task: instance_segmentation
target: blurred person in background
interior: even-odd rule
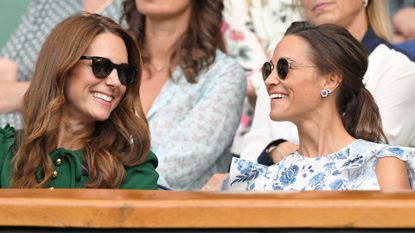
[[[126,20],[130,29],[135,35],[142,51],[144,67],[140,92],[142,105],[149,123],[151,138],[151,148],[157,155],[159,159],[158,171],[161,177],[159,184],[177,190],[198,189],[204,185],[212,174],[227,171],[231,160],[230,147],[241,116],[242,106],[246,91],[246,81],[242,68],[235,59],[225,55],[221,33],[223,2],[219,0],[206,1],[188,0],[126,0],[124,4]]]
[[[390,9],[394,31],[394,41],[397,47],[405,51],[410,54],[415,59],[415,0],[389,0],[390,5]]]

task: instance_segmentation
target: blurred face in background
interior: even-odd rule
[[[330,23],[331,24],[335,24],[342,27],[349,28],[357,23],[358,25],[366,27],[366,25],[360,25],[365,23],[367,21],[361,19],[365,19],[366,15],[365,9],[364,5],[363,0],[301,0],[301,5],[303,9],[306,19],[313,24],[317,25]]]

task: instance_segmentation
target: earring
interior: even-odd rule
[[[368,0],[363,0],[364,9],[365,8],[366,8],[368,4]]]
[[[321,97],[325,98],[326,97],[330,94],[330,90],[328,89],[323,89],[321,92]]]

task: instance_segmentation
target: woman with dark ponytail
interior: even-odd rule
[[[415,93],[412,89],[415,85],[415,62],[403,51],[391,44],[391,36],[390,18],[387,10],[389,1],[375,0],[331,0],[329,4],[321,4],[321,1],[301,0],[296,0],[304,18],[313,25],[328,24],[334,24],[347,29],[354,38],[359,41],[368,55],[368,67],[363,79],[363,83],[368,91],[372,94],[378,106],[382,121],[382,127],[390,145],[410,147],[415,147],[415,100]],[[260,86],[258,93],[253,122],[249,132],[245,136],[241,154],[241,158],[251,159],[265,165],[270,165],[274,163],[274,158],[280,153],[287,155],[298,149],[298,135],[296,126],[289,122],[276,122],[271,120],[269,116],[270,109],[268,96],[265,85]]]
[[[263,75],[271,101],[270,119],[277,121],[290,121],[297,126],[299,135],[299,149],[286,156],[281,155],[276,164],[268,167],[237,158],[232,161],[229,183],[230,190],[372,190],[393,190],[408,189],[414,185],[415,149],[402,147],[394,147],[384,144],[387,140],[383,132],[378,108],[372,96],[364,86],[362,80],[368,65],[368,58],[360,43],[345,29],[334,25],[325,24],[314,26],[306,22],[294,22],[287,31],[284,37],[275,49],[272,59],[263,65]]]

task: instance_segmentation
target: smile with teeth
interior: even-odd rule
[[[278,94],[270,94],[270,98],[273,99],[281,99],[288,98],[288,95],[280,93],[276,93]]]
[[[111,96],[106,95],[102,93],[96,92],[94,92],[92,93],[93,97],[94,97],[110,103],[113,99],[113,97]]]

